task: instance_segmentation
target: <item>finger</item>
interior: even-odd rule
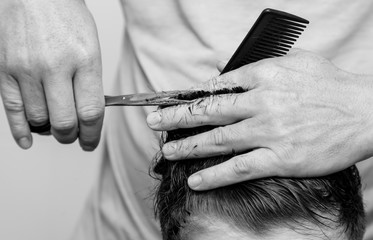
[[[21,148],[26,149],[30,148],[32,145],[32,138],[28,123],[26,118],[24,106],[21,93],[19,86],[17,82],[13,77],[1,75],[0,78],[0,89],[3,102],[6,113],[11,131],[13,136],[15,140]]]
[[[240,87],[240,82],[238,78],[238,77],[242,77],[237,70],[236,70],[214,77],[191,88],[193,90],[198,90],[211,91],[211,92],[223,89],[231,89],[235,87]]]
[[[207,98],[200,99],[188,105],[181,105],[165,108],[149,114],[147,118],[147,122],[150,128],[154,130],[171,130],[179,128],[190,128],[205,125],[225,125],[234,123],[253,116],[257,111],[258,113],[260,104],[257,104],[258,100],[255,99],[256,93],[254,90],[249,93],[230,94],[214,95]]]
[[[54,73],[44,77],[43,82],[47,104],[49,112],[49,116],[51,125],[51,132],[56,139],[61,143],[66,144],[73,143],[77,139],[78,131],[77,118],[76,114],[72,83],[72,75],[70,71],[63,71],[58,73]]]
[[[270,150],[265,148],[261,148],[245,154],[236,156],[220,164],[200,171],[192,175],[188,180],[188,185],[194,190],[200,191],[212,189],[229,185],[249,180],[273,176],[275,172],[274,166],[275,166],[274,162],[276,158],[274,153]]]
[[[104,115],[104,99],[101,72],[101,65],[97,63],[91,68],[82,69],[77,72],[74,79],[74,89],[79,121],[79,139],[82,149],[88,151],[93,151],[98,146],[100,138]]]
[[[30,125],[30,128],[34,128],[36,129],[43,126],[49,125],[49,115],[45,98],[44,91],[41,81],[36,81],[28,76],[21,76],[23,77],[22,81],[19,81],[20,88],[22,93],[23,99],[25,99],[24,103],[26,112],[27,119]]]
[[[219,72],[222,72],[226,65],[228,61],[218,61],[216,65],[217,68]]]
[[[258,86],[258,82],[254,75],[255,71],[253,70],[256,64],[253,63],[231,71],[215,77],[192,88],[192,89],[196,90],[215,91],[223,89],[232,89],[236,87],[241,87],[246,90],[250,90],[255,88]]]
[[[251,149],[260,147],[260,144],[263,140],[261,127],[252,120],[245,120],[232,125],[228,125],[223,127],[218,127],[206,132],[201,133],[181,140],[169,142],[164,145],[162,149],[162,152],[166,159],[171,160],[198,158],[223,155],[234,153],[239,153]]]

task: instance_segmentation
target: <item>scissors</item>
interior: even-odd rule
[[[189,90],[175,90],[173,91],[165,91],[149,93],[143,93],[123,95],[113,96],[105,96],[105,107],[112,106],[169,106],[183,104],[191,103],[196,100],[186,100],[181,97],[190,94],[197,91]],[[49,122],[42,126],[35,127],[29,124],[31,132],[42,134],[50,132],[51,126]]]
[[[105,106],[168,106],[181,104],[185,104],[193,102],[195,100],[186,100],[181,97],[192,93],[196,91],[190,90],[176,90],[174,91],[165,91],[149,93],[142,93],[125,95],[113,96],[105,96]]]

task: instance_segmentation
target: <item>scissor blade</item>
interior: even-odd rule
[[[115,96],[105,96],[105,105],[108,106],[160,106],[175,105],[185,103],[189,103],[193,100],[182,100],[175,98],[181,94],[186,94],[194,91],[188,90],[183,91],[169,91],[149,93],[144,93],[134,94]]]
[[[105,106],[137,106],[154,105],[158,105],[153,102],[149,101],[147,101],[147,98],[135,95],[122,95],[120,96],[105,96]]]

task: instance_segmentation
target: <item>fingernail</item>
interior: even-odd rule
[[[161,119],[161,115],[157,112],[153,112],[149,114],[147,118],[147,122],[149,126],[155,126],[160,123]]]
[[[18,140],[18,142],[19,146],[24,149],[29,149],[31,146],[31,141],[28,137],[24,137]]]
[[[177,149],[176,143],[168,143],[164,145],[162,149],[162,151],[165,156],[169,156],[175,153],[176,151],[176,147]]]
[[[202,182],[202,177],[199,175],[191,175],[193,176],[189,177],[188,182],[189,187],[193,189],[199,186]]]

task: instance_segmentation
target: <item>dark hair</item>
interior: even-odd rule
[[[187,178],[192,174],[200,170],[223,162],[231,158],[235,154],[199,159],[193,159],[186,161],[168,161],[159,152],[152,170],[160,181],[155,194],[155,212],[160,221],[163,236],[163,240],[182,240],[189,225],[195,225],[193,216],[212,216],[229,223],[244,232],[249,231],[257,235],[264,236],[276,227],[287,227],[305,234],[324,234],[323,230],[330,229],[341,238],[344,236],[352,240],[359,240],[363,238],[365,227],[365,219],[361,193],[361,184],[358,169],[354,166],[339,172],[324,177],[312,178],[282,178],[276,177],[247,181],[229,186],[202,192],[196,192],[188,187]],[[182,138],[213,129],[213,125],[190,129],[180,129],[167,132],[166,142]]]

